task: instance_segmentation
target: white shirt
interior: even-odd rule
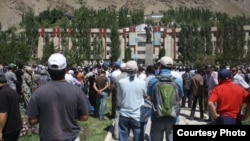
[[[182,75],[181,73],[173,70],[171,71],[171,75],[179,79],[183,82]]]
[[[72,75],[67,73],[65,75],[65,80],[69,83],[74,84],[74,80],[72,79],[74,79]]]
[[[248,83],[246,83],[246,82],[242,76],[237,73],[238,74],[234,75],[232,79],[233,83],[237,84],[244,88],[244,89],[248,89],[250,87]]]

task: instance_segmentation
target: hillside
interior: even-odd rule
[[[36,15],[45,10],[49,8],[51,9],[56,8],[62,9],[68,11],[72,11],[81,7],[82,6],[92,7],[94,9],[104,9],[102,8],[116,9],[116,10],[122,7],[133,9],[144,9],[146,14],[151,14],[152,12],[156,13],[160,10],[165,10],[182,6],[191,7],[207,8],[215,12],[223,12],[227,13],[232,16],[240,15],[244,14],[250,18],[250,0],[1,0],[0,7],[0,20],[3,29],[7,29],[9,27],[18,25],[21,20],[21,14],[31,9],[32,9]]]

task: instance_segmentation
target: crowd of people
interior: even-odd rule
[[[128,141],[132,132],[134,141],[143,141],[146,137],[153,141],[162,141],[165,133],[166,141],[173,141],[173,125],[179,125],[179,116],[175,117],[155,117],[152,111],[152,98],[155,94],[156,82],[158,81],[157,76],[173,76],[178,89],[178,93],[181,98],[179,101],[180,108],[190,108],[189,120],[204,120],[209,124],[242,124],[241,121],[247,119],[250,114],[249,104],[250,80],[250,67],[228,66],[219,67],[205,66],[201,68],[193,68],[189,66],[182,67],[174,65],[174,61],[171,57],[165,56],[159,59],[159,61],[152,65],[145,66],[138,64],[134,59],[126,62],[118,61],[111,65],[100,64],[93,66],[85,66],[69,67],[64,54],[56,53],[50,56],[48,60],[48,65],[37,65],[35,66],[10,64],[6,66],[1,66],[0,71],[0,140],[9,141],[13,141],[18,140],[23,127],[22,118],[20,112],[20,104],[25,110],[25,115],[27,116],[29,125],[39,125],[39,136],[41,141],[80,141],[79,136],[80,128],[77,121],[87,121],[90,113],[99,120],[105,122],[107,119],[107,110],[108,98],[111,94],[111,104],[112,106],[110,118],[114,120],[114,127],[113,138],[122,141]],[[148,120],[152,120],[149,137],[145,133],[145,131]],[[197,112],[197,105],[199,108],[200,118],[195,117],[195,112]],[[203,115],[208,112],[208,119]],[[242,107],[246,102],[246,108]]]

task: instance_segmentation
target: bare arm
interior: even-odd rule
[[[97,82],[94,82],[93,87],[97,93],[98,94],[100,94],[102,92],[97,88],[96,83]]]
[[[109,81],[107,81],[105,87],[99,91],[103,91],[109,87]]]
[[[249,118],[250,114],[250,103],[247,103],[247,104],[244,114],[242,118],[242,120],[247,120],[245,119]]]
[[[82,115],[84,116],[79,116],[79,121],[87,121],[89,116],[90,115]]]
[[[2,140],[2,133],[6,123],[7,119],[7,112],[3,113],[0,113],[0,140]]]
[[[213,118],[216,119],[220,116],[216,111],[216,107],[215,107],[214,103],[209,101],[208,104],[209,111],[211,112]]]
[[[38,120],[34,119],[29,119],[28,121],[31,126],[32,124],[32,126],[38,123]]]

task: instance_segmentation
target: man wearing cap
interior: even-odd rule
[[[136,61],[131,60],[126,63],[126,65],[128,76],[120,80],[119,80],[118,84],[119,90],[118,90],[121,96],[119,118],[119,140],[122,141],[128,141],[129,139],[129,134],[131,129],[133,133],[133,135],[134,141],[142,141],[144,137],[144,133],[141,129],[142,123],[142,118],[143,114],[141,113],[142,107],[144,103],[144,98],[147,94],[146,89],[146,85],[145,81],[138,78],[136,76],[138,68],[137,63]]]
[[[116,96],[116,92],[114,86],[115,77],[116,77],[121,74],[121,70],[120,69],[121,63],[120,61],[116,61],[114,65],[114,71],[111,72],[110,81],[110,87],[112,94],[112,102],[111,117],[114,118],[115,118],[116,112],[116,103],[117,105]]]
[[[152,114],[151,119],[152,121],[151,125],[150,136],[152,141],[162,141],[164,136],[164,131],[165,133],[166,140],[171,141],[173,140],[173,125],[178,123],[178,116],[177,118],[169,117],[165,117],[157,118]],[[171,57],[165,56],[158,61],[160,66],[160,71],[159,75],[161,76],[170,77],[171,75],[171,69],[173,66],[173,60]],[[152,97],[155,93],[156,84],[158,81],[158,79],[156,78],[152,78],[149,82],[147,87],[148,93],[148,95]],[[178,87],[178,92],[181,98],[184,94],[183,93],[182,83],[180,79],[177,78],[173,80],[176,82],[176,83]]]
[[[126,69],[126,63],[121,63],[120,70],[121,70],[121,74],[115,77],[113,81],[114,83],[113,82],[115,92],[116,94],[115,100],[116,102],[114,106],[116,107],[114,107],[116,111],[115,114],[115,120],[114,127],[113,138],[118,140],[119,138],[119,111],[120,107],[121,95],[119,91],[119,80],[120,80],[127,77],[128,75]]]
[[[248,98],[249,96],[248,92],[238,85],[233,83],[231,79],[231,74],[230,70],[226,69],[223,69],[219,70],[218,75],[219,85],[212,90],[208,101],[208,107],[216,123],[216,124],[223,125],[237,125],[241,124],[241,116],[240,114],[242,106],[243,103],[248,102]],[[215,105],[216,102],[216,107]]]
[[[17,80],[15,72],[16,70],[16,66],[17,68],[16,64],[12,63],[10,63],[7,68],[8,68],[8,70],[5,74],[7,80],[7,84],[14,90],[16,91],[16,82]]]
[[[19,106],[19,97],[17,92],[11,88],[6,84],[7,82],[6,78],[4,74],[0,74],[0,141],[17,141],[21,130],[22,128],[22,123],[20,111]]]
[[[41,141],[79,141],[79,133],[81,130],[77,120],[84,121],[88,120],[88,114],[90,110],[90,104],[86,96],[80,88],[65,81],[64,76],[65,76],[67,64],[66,59],[63,55],[59,53],[55,53],[50,56],[48,60],[48,71],[52,80],[36,89],[30,100],[30,101],[26,110],[26,113],[28,117],[29,124],[34,125],[39,123],[39,133]]]

